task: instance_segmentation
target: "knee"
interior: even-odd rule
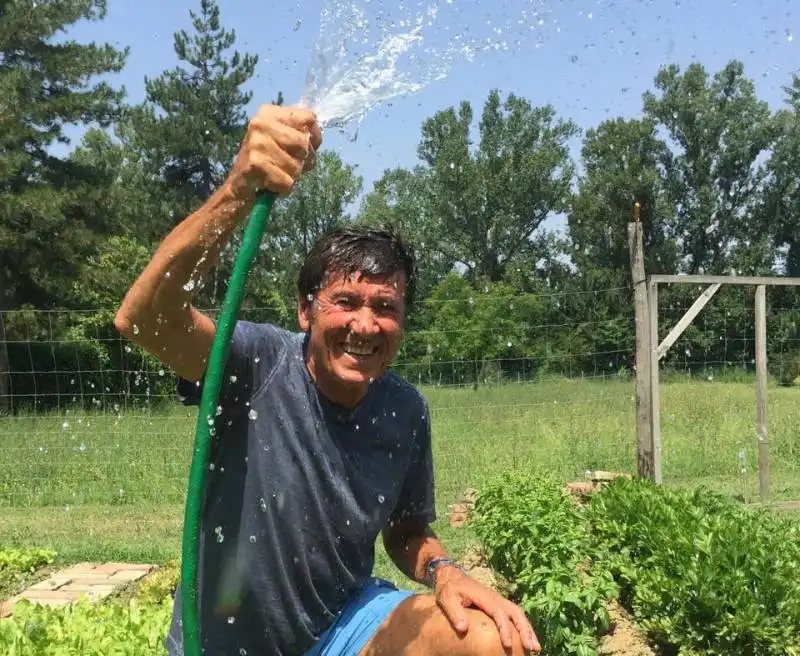
[[[463,637],[463,656],[521,656],[526,653],[516,629],[512,626],[512,642],[509,648],[504,647],[497,627],[493,619],[482,612],[469,609],[468,614],[468,631]]]
[[[508,648],[504,647],[497,627],[493,619],[484,613],[474,609],[466,609],[468,627],[466,633],[458,633],[443,612],[437,608],[437,611],[427,624],[427,653],[432,653],[450,656],[521,656],[526,653],[516,630],[512,626],[512,645]]]

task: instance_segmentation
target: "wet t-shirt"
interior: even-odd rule
[[[330,402],[318,390],[305,366],[306,335],[288,332],[271,325],[238,322],[233,337],[214,424],[214,441],[201,528],[198,569],[201,640],[205,653],[213,656],[268,655],[296,656],[306,652],[373,572],[375,539],[390,522],[406,517],[435,520],[429,413],[426,402],[417,389],[391,372],[374,381],[357,409],[349,409]],[[179,398],[186,404],[200,404],[201,385],[181,380],[178,385]],[[180,593],[178,589],[168,643],[181,642]]]

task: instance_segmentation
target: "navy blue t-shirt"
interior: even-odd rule
[[[332,403],[319,392],[305,365],[306,337],[273,326],[239,321],[235,329],[214,424],[214,442],[201,529],[198,571],[201,640],[206,654],[215,656],[264,655],[296,656],[306,652],[373,572],[375,538],[390,523],[406,516],[432,522],[435,518],[430,426],[427,402],[415,387],[390,372],[372,383],[366,396],[354,410]],[[182,380],[177,388],[184,404],[200,404],[201,385]],[[170,637],[181,643],[180,588],[176,594]]]

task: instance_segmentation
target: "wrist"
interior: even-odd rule
[[[465,575],[463,568],[453,559],[446,557],[434,557],[426,564],[423,582],[431,589],[435,589],[455,577]]]

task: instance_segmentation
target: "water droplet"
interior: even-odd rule
[[[165,374],[165,370],[162,368],[163,369],[159,369],[158,374],[159,376],[163,377]]]
[[[223,409],[221,405],[218,405],[216,409],[216,415],[218,416],[222,414]]]
[[[251,544],[256,542],[256,537],[255,535],[251,535],[249,539]]]
[[[266,502],[264,498],[260,498],[259,503],[260,508],[262,512],[266,512],[267,506]]]
[[[236,383],[237,381],[238,380],[236,375],[232,375],[231,377],[230,375],[230,382],[232,383]]]
[[[138,335],[139,333],[139,329],[138,325],[134,324],[133,327],[133,331],[134,335]]]
[[[250,420],[256,420],[258,415],[257,411],[254,409],[250,409],[248,416]]]
[[[235,620],[236,619],[232,616],[229,616],[227,619],[228,624],[234,624]]]
[[[195,284],[194,280],[190,279],[188,282],[183,285],[183,289],[188,292],[190,292],[194,289],[195,285]]]
[[[378,500],[380,504],[384,503],[385,499],[384,495],[380,494],[378,496]]]
[[[214,471],[216,468],[215,464],[214,463],[210,463],[209,465],[209,469],[210,471]]]
[[[69,426],[69,422],[68,421],[64,421],[62,424],[62,428],[64,431],[68,430]]]

